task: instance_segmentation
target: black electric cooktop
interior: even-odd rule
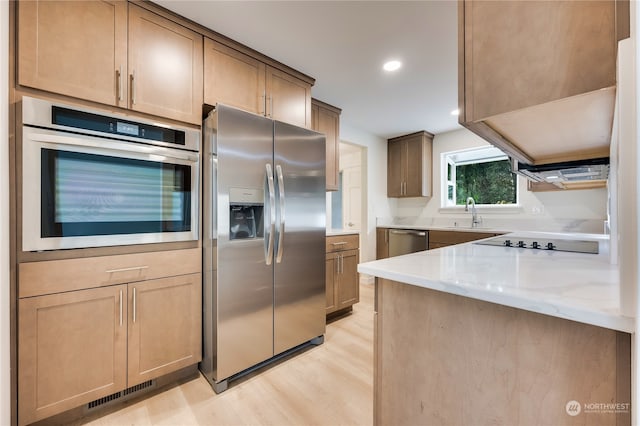
[[[597,241],[577,240],[555,238],[543,237],[529,238],[514,236],[500,236],[484,240],[474,242],[474,244],[497,246],[520,249],[545,250],[550,250],[570,252],[599,254],[599,245]]]

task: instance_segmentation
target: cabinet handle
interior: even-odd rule
[[[104,272],[108,273],[127,272],[127,271],[142,270],[147,269],[150,267],[148,266],[136,266],[138,267],[134,267],[115,269],[107,270]]]
[[[120,290],[119,295],[119,323],[121,327],[123,324],[123,294],[122,290]]]
[[[120,67],[116,72],[116,85],[117,99],[118,101],[122,101],[123,96],[122,89],[123,88],[122,81],[122,66],[120,66]]]
[[[260,115],[266,116],[266,94],[262,93],[264,94],[260,96],[260,103],[262,110],[260,111],[259,112]]]
[[[335,246],[345,245],[348,243],[346,242],[332,242],[334,243],[330,243]]]
[[[131,103],[133,106],[136,102],[136,97],[135,78],[135,70],[131,73],[130,77],[131,93]]]
[[[268,116],[269,118],[273,118],[273,96],[269,96],[269,112]]]
[[[390,233],[398,235],[411,235],[422,236],[426,236],[426,232],[424,231],[403,230],[402,230],[391,230]]]
[[[134,286],[133,291],[133,323],[137,322],[136,321],[136,289]]]

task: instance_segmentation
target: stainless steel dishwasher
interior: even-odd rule
[[[427,250],[428,246],[428,232],[426,231],[403,229],[389,229],[389,257],[397,256],[415,252]]]

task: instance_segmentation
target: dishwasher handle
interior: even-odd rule
[[[398,235],[409,235],[422,236],[420,237],[426,236],[426,232],[424,231],[404,230],[390,230],[390,233]]]

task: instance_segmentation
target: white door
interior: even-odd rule
[[[343,168],[342,175],[343,213],[343,229],[348,230],[361,230],[361,167],[358,165]]]

